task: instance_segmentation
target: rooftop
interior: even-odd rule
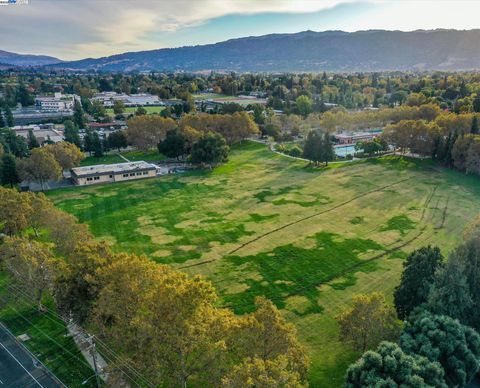
[[[95,175],[101,175],[118,173],[129,172],[139,170],[151,170],[156,169],[155,165],[148,163],[144,161],[139,161],[135,162],[129,162],[114,164],[103,164],[90,166],[71,168],[72,173],[78,177],[81,177]]]

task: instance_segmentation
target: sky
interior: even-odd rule
[[[64,60],[72,60],[90,57],[100,57],[124,52],[213,43],[246,36],[255,36],[273,33],[291,33],[309,30],[318,31],[333,30],[354,31],[374,29],[399,30],[405,31],[442,28],[467,29],[480,28],[480,1],[474,0],[272,0],[20,0],[28,3],[20,5],[0,5],[0,50],[22,53],[51,55]]]

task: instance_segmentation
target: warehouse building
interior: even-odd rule
[[[71,171],[71,175],[73,180],[76,185],[85,185],[105,183],[125,181],[144,178],[155,177],[157,168],[155,165],[142,161],[138,161],[136,162],[130,162],[114,164],[89,166],[72,168]]]

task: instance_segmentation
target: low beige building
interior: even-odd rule
[[[155,165],[142,161],[138,161],[136,162],[129,162],[114,164],[107,164],[72,168],[71,171],[71,175],[73,180],[76,185],[86,185],[104,183],[125,181],[144,178],[155,177],[157,169]]]

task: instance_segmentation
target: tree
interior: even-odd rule
[[[305,117],[310,113],[312,112],[313,102],[311,98],[307,96],[303,95],[298,97],[297,96],[296,102],[295,100],[298,113],[304,117]]]
[[[96,157],[102,157],[104,153],[104,150],[102,142],[97,132],[95,131],[93,132],[92,133],[92,138],[91,136],[92,141],[91,148],[92,146],[93,155]]]
[[[263,297],[256,297],[255,300],[256,311],[241,318],[237,328],[232,332],[232,347],[235,355],[241,358],[259,359],[265,363],[268,361],[273,361],[282,356],[287,357],[287,362],[286,369],[291,372],[297,374],[302,382],[306,382],[308,366],[309,361],[304,348],[297,339],[295,327],[284,319],[274,304],[269,300]]]
[[[0,110],[0,129],[5,127],[6,126],[4,117],[3,116],[1,109]]]
[[[454,387],[467,385],[478,371],[480,363],[480,336],[474,329],[463,325],[453,318],[443,315],[436,315],[424,310],[417,310],[410,316],[398,343],[406,353],[424,356],[433,362],[440,362],[445,372],[445,380],[448,385]]]
[[[475,141],[473,135],[469,135],[465,136],[460,136],[454,143],[452,151],[453,165],[457,170],[465,172],[466,170],[467,161],[469,149],[473,142]]]
[[[478,119],[477,115],[474,115],[472,119],[471,129],[471,133],[474,134],[479,134],[479,130]]]
[[[85,117],[81,102],[77,100],[75,100],[74,105],[73,123],[79,128],[85,128]]]
[[[125,111],[125,105],[123,101],[119,100],[115,100],[113,107],[113,111],[115,115],[120,115],[124,113]]]
[[[40,146],[37,139],[34,134],[32,129],[30,128],[28,132],[28,147],[30,150],[34,148],[38,148]]]
[[[158,149],[160,153],[170,158],[177,158],[177,159],[181,156],[185,154],[185,150],[186,140],[184,135],[178,130],[168,130],[165,139],[158,144]]]
[[[471,174],[480,175],[480,136],[477,136],[470,146],[467,153],[466,164],[466,170],[467,174]]]
[[[219,133],[208,132],[201,137],[193,146],[191,155],[193,163],[204,163],[210,165],[214,165],[228,161],[228,156],[229,148],[224,138]]]
[[[304,147],[303,154],[304,158],[305,158],[316,164],[322,160],[322,152],[323,142],[322,135],[316,131],[312,130],[307,135]]]
[[[52,289],[54,278],[61,267],[61,263],[53,257],[49,244],[20,237],[6,237],[0,249],[0,257],[6,269],[11,276],[17,286],[32,296],[35,300],[39,311],[43,311],[42,301],[45,291]]]
[[[44,189],[44,183],[50,180],[59,180],[62,175],[61,167],[51,152],[44,148],[37,148],[32,151],[30,158],[21,161],[19,165],[20,176],[27,181],[39,182],[43,191]]]
[[[444,379],[444,371],[439,363],[430,361],[424,357],[406,354],[397,344],[388,342],[382,342],[375,351],[368,351],[355,363],[348,368],[345,379],[345,388],[369,387],[430,387],[447,388]]]
[[[343,342],[351,343],[354,349],[363,352],[368,349],[376,347],[381,341],[388,340],[395,340],[401,332],[401,323],[397,319],[393,308],[387,305],[383,294],[375,292],[370,294],[358,294],[353,297],[353,306],[342,312],[336,319],[340,327],[340,337]]]
[[[333,148],[333,144],[328,133],[324,133],[323,141],[321,143],[322,148],[321,151],[321,159],[324,163],[325,161],[325,165],[328,166],[328,162],[334,160],[335,156],[335,153]]]
[[[98,271],[103,267],[112,263],[114,256],[106,244],[91,241],[81,244],[77,244],[66,262],[66,268],[57,278],[54,287],[53,293],[57,306],[65,314],[70,315],[81,324],[91,318],[91,314],[101,288],[99,281]]]
[[[135,114],[136,116],[140,116],[147,115],[148,112],[147,111],[144,107],[140,106],[136,109]]]
[[[146,258],[121,253],[109,264],[98,270],[98,283],[101,287],[95,307],[95,321],[104,336],[118,349],[128,354],[133,365],[155,383],[161,385],[186,387],[189,382],[193,381],[200,386],[217,386],[225,372],[225,358],[227,354],[225,339],[234,317],[231,312],[214,307],[217,299],[214,289],[210,283],[198,277],[188,278],[186,274],[175,271],[167,265],[159,265]]]
[[[284,356],[280,356],[272,360],[265,361],[258,358],[253,359],[249,358],[245,359],[241,364],[234,366],[232,370],[222,380],[222,388],[242,388],[247,387],[278,388],[299,388],[308,386],[302,382],[299,373],[288,370],[288,359]]]
[[[15,186],[20,183],[20,179],[17,170],[15,157],[11,153],[7,153],[2,156],[1,160],[0,169],[1,167],[0,174],[1,185],[8,185],[11,187]]]
[[[122,148],[126,148],[128,145],[127,138],[124,131],[116,131],[111,133],[108,137],[108,141],[109,145],[111,148],[115,148],[120,152],[121,147]]]
[[[126,131],[126,135],[129,143],[140,150],[147,151],[153,148],[157,147],[158,143],[164,139],[167,131],[177,128],[174,120],[170,118],[164,118],[157,115],[143,115],[141,116],[137,116],[129,120],[128,121],[128,127]]]
[[[400,283],[396,288],[394,292],[394,304],[399,318],[403,320],[407,318],[414,308],[426,302],[432,285],[434,281],[436,271],[442,267],[443,257],[438,247],[427,246],[414,251],[409,255],[407,259],[403,264],[403,271],[401,277]]]
[[[469,240],[458,247],[452,252],[445,266],[444,270],[438,273],[430,297],[429,306],[435,313],[442,314],[447,314],[452,317],[458,319],[462,324],[470,326],[479,331],[480,329],[480,242],[478,238],[474,237]]]
[[[9,106],[7,105],[6,105],[4,110],[5,114],[5,119],[8,127],[13,127],[14,125],[14,118],[11,110]]]
[[[82,148],[82,144],[78,128],[71,120],[66,120],[64,123],[65,130],[64,131],[64,137],[65,141],[74,144],[80,149]]]
[[[24,230],[28,227],[30,216],[33,210],[25,193],[20,193],[15,190],[0,187],[0,231],[8,235],[12,235],[17,234]]]
[[[69,170],[74,167],[78,166],[85,157],[84,153],[79,149],[76,145],[69,142],[59,142],[57,143],[51,144],[44,147],[47,151],[51,153],[54,157],[63,170]]]

